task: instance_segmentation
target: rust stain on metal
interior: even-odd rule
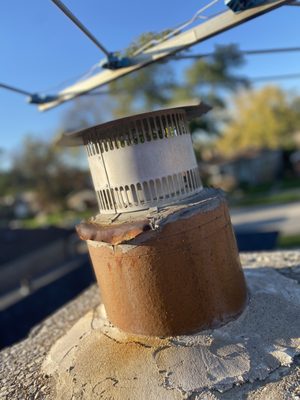
[[[91,240],[95,241],[109,243],[107,244],[117,245],[123,242],[129,241],[133,239],[142,233],[150,229],[149,220],[142,220],[133,222],[120,224],[102,225],[96,224],[98,223],[88,222],[82,223],[76,226],[77,233],[82,240]]]
[[[223,323],[240,313],[246,304],[247,290],[227,207],[224,199],[219,199],[217,206],[206,210],[199,208],[198,212],[189,213],[181,211],[181,215],[161,225],[160,229],[144,235],[146,239],[123,253],[122,244],[114,246],[99,246],[96,239],[88,239],[88,247],[109,319],[114,324],[125,331],[143,335],[164,336],[190,333]],[[128,244],[134,244],[139,238],[133,234],[135,225],[128,224],[116,237],[120,244],[121,238],[125,238],[128,227],[133,229],[129,235],[134,237]],[[140,236],[144,225],[140,224]]]

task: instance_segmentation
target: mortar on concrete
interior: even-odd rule
[[[265,380],[281,368],[290,366],[295,356],[300,353],[300,318],[300,288],[297,283],[268,268],[246,269],[247,283],[251,294],[249,303],[239,318],[219,328],[191,335],[163,338],[130,335],[113,326],[106,318],[103,305],[98,306],[78,321],[69,332],[55,343],[43,364],[43,372],[55,379],[56,398],[63,398],[71,393],[73,398],[96,399],[148,399],[181,399],[216,399],[247,382]],[[259,399],[281,398],[265,396]]]

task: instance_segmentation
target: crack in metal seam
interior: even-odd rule
[[[152,357],[153,357],[155,361],[157,356],[161,351],[162,351],[171,347],[173,346],[170,345],[165,345],[163,346],[159,347],[152,353]]]
[[[123,344],[123,343],[114,338],[110,336],[106,333],[102,331],[101,332],[102,334],[109,339],[115,342],[115,343],[122,344]]]
[[[98,306],[97,306],[93,308],[92,317],[90,325],[91,330],[95,330],[94,325],[94,321],[95,319]]]
[[[109,380],[112,381],[112,386],[115,387],[119,382],[119,380],[113,377],[108,377],[102,380],[103,381],[98,382],[93,386],[92,393],[96,393],[95,392],[96,387]],[[107,391],[106,389],[101,392],[100,391],[100,396],[106,392]]]
[[[123,345],[129,344],[133,344],[146,348],[153,348],[153,346],[145,344],[141,342],[137,341],[127,341],[121,342],[123,341],[118,341],[118,340],[110,336],[106,333],[102,331],[100,332],[106,337],[119,344],[125,344]]]
[[[61,363],[65,358],[65,356],[66,358],[68,354],[74,349],[78,347],[78,345],[75,345],[71,347],[64,355],[60,360],[59,363]]]

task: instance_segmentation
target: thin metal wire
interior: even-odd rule
[[[0,87],[8,90],[11,91],[28,96],[32,97],[33,93],[31,93],[22,89],[14,87],[14,86],[9,85],[2,83],[0,83]]]
[[[242,50],[238,50],[239,53],[243,55],[260,55],[277,53],[298,52],[300,51],[300,47],[289,47],[285,48],[280,48],[266,49]],[[192,59],[205,58],[212,57],[217,53],[213,52],[210,52],[212,53],[196,54],[190,54],[176,55],[169,57],[172,59],[178,60],[183,59]]]
[[[205,6],[201,8],[194,14],[192,18],[177,27],[173,28],[171,32],[164,36],[160,39],[153,39],[148,42],[144,45],[136,50],[133,54],[135,56],[140,54],[148,48],[153,45],[156,45],[174,36],[193,23],[198,19],[205,19],[209,18],[200,14],[203,12],[220,1],[221,0],[213,0]]]
[[[70,95],[77,96],[75,97],[84,96],[96,96],[101,95],[99,96],[110,95],[115,95],[124,92],[124,90],[100,90],[98,91],[92,91],[84,93],[78,92],[70,92],[63,94],[63,93],[58,96],[59,99],[62,99]]]
[[[95,37],[77,18],[64,4],[61,0],[50,0],[70,19],[71,19],[74,24],[92,41],[105,55],[109,57],[110,53]]]
[[[96,70],[101,68],[101,62],[97,62],[99,63],[94,64],[89,70],[78,79],[78,83],[79,82],[86,79],[92,75]]]
[[[252,77],[244,77],[249,81],[254,83],[257,82],[270,81],[275,80],[273,81],[280,80],[300,79],[300,73],[293,73],[289,74],[275,75],[271,75]],[[118,91],[113,91],[115,92],[107,91],[101,91],[97,92],[86,93],[82,95],[102,95],[117,94],[120,92]]]
[[[257,82],[282,80],[299,79],[300,79],[300,73],[291,73],[293,74],[288,74],[264,76],[250,77],[245,77],[249,82],[253,82],[253,83]],[[80,92],[76,93],[73,93],[79,96],[83,96],[114,95],[118,94],[122,91],[118,90],[114,91],[100,91],[90,92],[82,94]],[[62,98],[65,96],[61,96]]]
[[[95,64],[85,72],[71,78],[69,78],[53,86],[48,87],[42,92],[47,92],[56,91],[65,86],[68,84],[75,82],[79,82],[86,79],[92,75],[99,67],[100,69],[100,62],[99,62]]]
[[[300,79],[300,73],[292,73],[288,74],[276,75],[260,76],[248,78],[251,82],[257,82],[270,81],[275,80],[273,81],[280,80],[299,79]]]

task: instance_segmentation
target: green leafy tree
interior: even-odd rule
[[[241,53],[236,45],[231,44],[224,46],[216,46],[215,50],[209,58],[201,58],[186,69],[186,81],[187,87],[195,92],[203,91],[212,96],[212,98],[217,100],[217,105],[223,105],[223,102],[219,103],[219,96],[216,96],[220,89],[233,91],[248,85],[248,81],[235,73],[236,69],[242,66],[245,61]]]
[[[175,80],[172,67],[165,63],[156,63],[111,83],[110,88],[114,105],[113,113],[115,118],[128,115],[134,112],[140,112],[168,104],[172,98],[172,89],[175,84]],[[124,55],[129,56],[133,56],[138,49],[163,37],[169,32],[167,30],[160,33],[147,32],[141,35],[125,50]]]
[[[212,135],[219,135],[222,124],[226,119],[226,114],[225,112],[228,95],[242,88],[248,87],[249,83],[246,79],[237,73],[238,68],[242,66],[245,62],[243,57],[236,45],[230,45],[224,46],[216,46],[215,50],[209,58],[201,58],[189,66],[185,71],[185,77],[183,86],[174,91],[174,96],[178,95],[183,100],[193,97],[201,98],[213,107],[214,111],[206,116],[191,123],[191,131],[205,131]]]
[[[260,90],[256,91],[247,91],[235,97],[234,106],[232,119],[227,126],[222,137],[217,143],[219,151],[229,155],[249,148],[253,149],[268,148],[272,149],[281,148],[288,148],[293,146],[293,135],[299,126],[300,116],[300,98],[292,99],[282,90],[276,87],[268,86]]]
[[[18,191],[31,190],[35,191],[40,206],[46,211],[51,211],[63,209],[65,205],[66,196],[72,191],[81,189],[87,185],[88,176],[87,172],[66,163],[61,153],[52,144],[37,138],[31,136],[27,136],[24,141],[21,149],[14,157],[11,173],[12,181],[11,183]]]
[[[112,100],[108,96],[105,92],[101,95],[94,95],[92,94],[75,98],[71,105],[63,114],[60,123],[59,130],[58,128],[59,133],[64,132],[70,132],[86,128],[101,123],[106,119],[112,116],[111,110],[113,106]]]
[[[115,102],[114,115],[118,117],[130,114],[130,113],[183,102],[196,98],[200,98],[212,105],[217,111],[222,110],[227,106],[224,97],[227,92],[235,91],[242,87],[248,86],[248,81],[235,72],[244,62],[243,56],[235,45],[217,46],[211,58],[202,58],[191,63],[184,71],[182,79],[175,78],[172,64],[162,63],[152,65],[125,77],[110,84],[110,88]],[[168,32],[164,32],[159,34],[149,33],[142,35],[127,48],[126,54],[130,56],[139,48],[153,39],[158,40]],[[191,126],[192,131],[204,129],[210,133],[219,134],[219,128],[210,117],[193,122]]]
[[[10,193],[10,182],[11,180],[10,171],[5,168],[5,161],[7,157],[7,155],[4,149],[0,148],[0,197],[3,195]]]
[[[237,73],[237,69],[243,64],[244,60],[238,48],[234,45],[216,47],[215,51],[210,58],[202,58],[189,64],[180,77],[178,72],[175,76],[172,63],[156,63],[113,82],[109,86],[110,96],[93,97],[77,99],[65,115],[63,122],[63,130],[73,130],[82,128],[102,122],[104,114],[106,120],[120,117],[156,108],[165,107],[180,103],[188,102],[192,99],[200,98],[213,106],[214,111],[199,119],[192,122],[190,128],[196,140],[204,132],[211,136],[218,135],[226,118],[225,108],[228,94],[248,85],[248,81]],[[138,38],[129,46],[124,55],[132,56],[141,47],[165,36],[168,32],[157,33],[145,33]],[[197,152],[200,159],[202,143]]]

